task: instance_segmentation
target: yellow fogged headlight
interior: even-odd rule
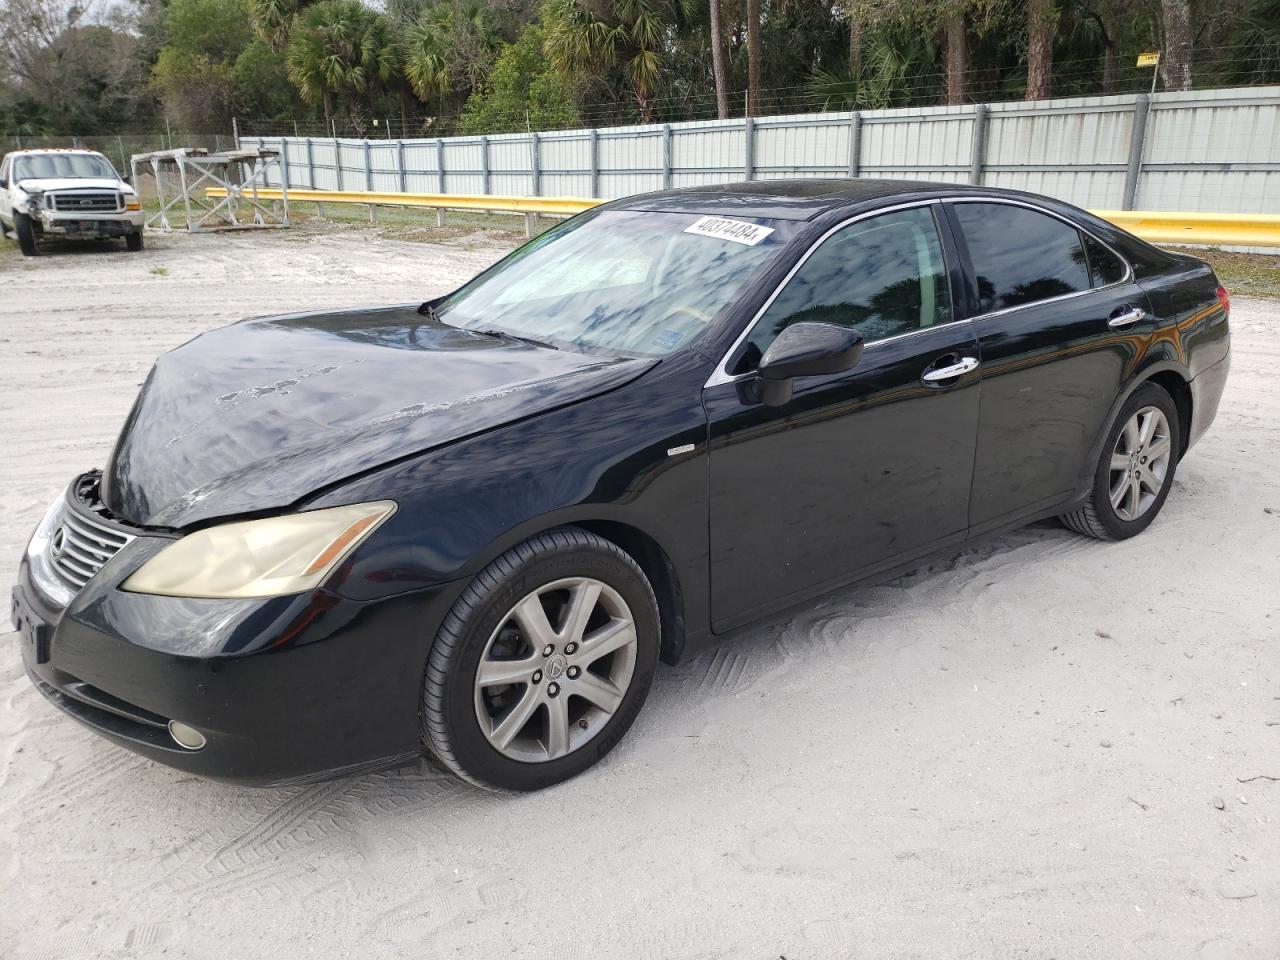
[[[139,211],[142,209],[140,200],[134,199],[126,199],[125,206],[126,211]]]
[[[204,598],[258,598],[302,592],[319,586],[337,564],[397,509],[393,501],[379,501],[213,526],[182,537],[150,559],[121,585],[126,591],[170,596]]]

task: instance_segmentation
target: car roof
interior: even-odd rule
[[[1021,192],[951,183],[892,179],[797,178],[793,179],[761,180],[673,189],[632,196],[609,205],[616,209],[733,215],[757,218],[809,221],[831,211],[856,205],[871,208],[931,197],[965,195],[1026,198],[1044,202],[1048,198],[1035,197]]]

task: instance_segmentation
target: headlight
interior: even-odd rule
[[[241,522],[229,523],[200,530],[174,542],[144,564],[122,584],[122,588],[133,592],[182,597],[217,598],[257,598],[302,592],[319,587],[335,566],[397,509],[393,501],[379,501]]]

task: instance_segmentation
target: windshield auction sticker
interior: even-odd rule
[[[735,242],[751,246],[758,244],[773,232],[773,228],[765,227],[739,220],[715,216],[705,216],[700,218],[683,231],[687,233]]]

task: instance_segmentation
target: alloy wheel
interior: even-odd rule
[[[1117,438],[1110,460],[1109,487],[1111,505],[1120,520],[1131,522],[1143,516],[1156,501],[1166,481],[1172,450],[1169,423],[1164,413],[1155,406],[1146,406],[1137,410],[1126,423]]]
[[[635,668],[638,644],[635,622],[627,604],[615,590],[599,580],[578,577],[553,581],[529,593],[509,610],[490,637],[481,656],[474,681],[475,711],[480,728],[491,745],[507,758],[525,762],[542,762],[558,759],[582,747],[603,729],[624,700]]]

